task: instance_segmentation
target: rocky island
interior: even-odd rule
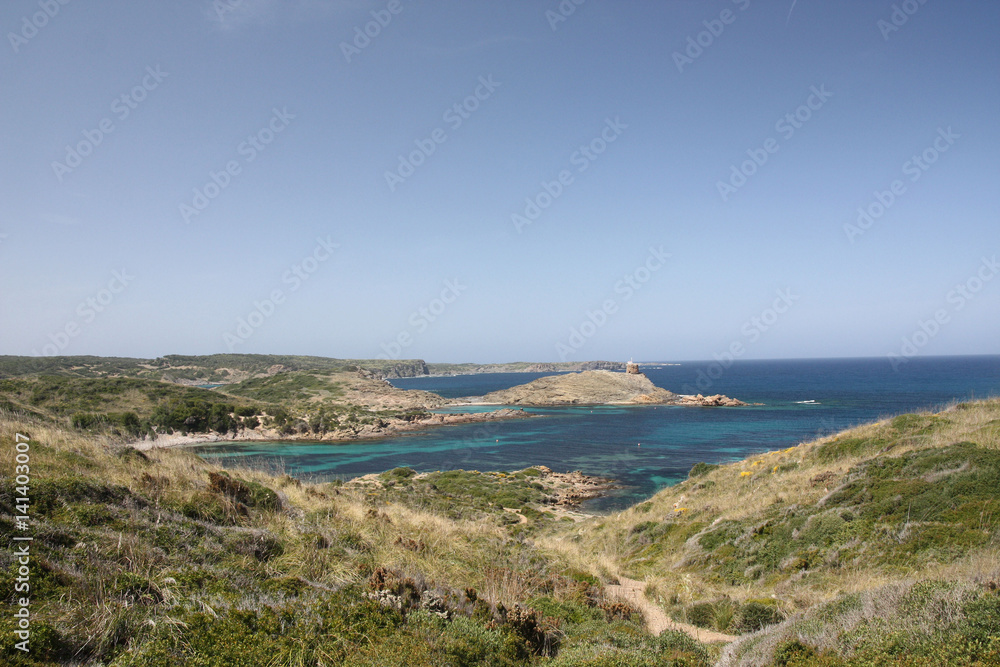
[[[748,403],[721,395],[707,397],[700,395],[681,395],[654,385],[647,376],[636,371],[623,373],[604,370],[590,370],[577,373],[544,377],[525,384],[487,394],[478,398],[463,399],[464,401],[488,404],[542,406],[577,405],[628,405],[657,404],[713,407],[720,406],[729,407],[744,406]]]

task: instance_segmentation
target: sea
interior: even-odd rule
[[[790,447],[846,428],[908,412],[940,409],[964,400],[1000,396],[1000,356],[965,356],[961,357],[913,357],[894,367],[888,358],[788,360],[738,360],[727,365],[719,362],[643,363],[640,368],[654,384],[678,393],[722,394],[760,405],[732,408],[656,406],[580,406],[524,409],[534,418],[434,428],[390,438],[343,443],[267,442],[220,443],[195,447],[197,454],[226,466],[250,466],[288,474],[310,481],[344,479],[406,465],[420,472],[456,469],[508,472],[539,464],[561,472],[579,470],[586,474],[612,478],[621,487],[604,497],[588,502],[584,509],[595,513],[616,511],[643,500],[666,486],[682,481],[696,462],[717,463],[738,460],[755,453]],[[524,383],[551,373],[500,373],[396,379],[390,382],[399,388],[427,390],[448,398],[478,395]],[[478,406],[445,410],[450,411],[496,409]]]

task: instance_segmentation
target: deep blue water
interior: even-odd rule
[[[914,358],[894,372],[886,358],[820,360],[736,361],[729,369],[706,362],[689,362],[674,366],[643,365],[643,371],[656,385],[681,393],[724,394],[763,406],[736,408],[690,408],[659,406],[607,406],[530,409],[539,418],[434,429],[400,437],[344,444],[274,443],[239,443],[197,447],[198,454],[228,463],[272,467],[309,480],[350,477],[407,465],[421,472],[447,469],[514,470],[541,463],[557,471],[581,470],[586,473],[614,477],[626,488],[589,506],[593,510],[612,510],[627,506],[684,477],[694,463],[736,460],[755,452],[788,447],[850,426],[909,411],[938,408],[951,401],[1000,395],[1000,356]],[[411,378],[392,381],[398,388],[432,390],[448,397],[482,394],[526,382],[546,374],[486,374],[467,376]]]

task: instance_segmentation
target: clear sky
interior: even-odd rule
[[[808,0],[431,2],[291,0],[70,1],[9,0],[0,7],[0,128],[0,354],[89,354],[131,356],[240,352],[467,361],[626,359],[709,359],[733,348],[743,358],[972,354],[1000,352],[1000,234],[1000,4],[992,0]]]

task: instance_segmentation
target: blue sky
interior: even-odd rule
[[[14,0],[0,8],[1,89],[0,354],[89,354],[135,356],[245,352],[464,361],[624,359],[710,359],[734,349],[744,358],[975,354],[1000,352],[1000,282],[997,277],[1000,125],[1000,6],[996,2],[684,0],[665,2],[453,2],[269,0],[71,2]]]

